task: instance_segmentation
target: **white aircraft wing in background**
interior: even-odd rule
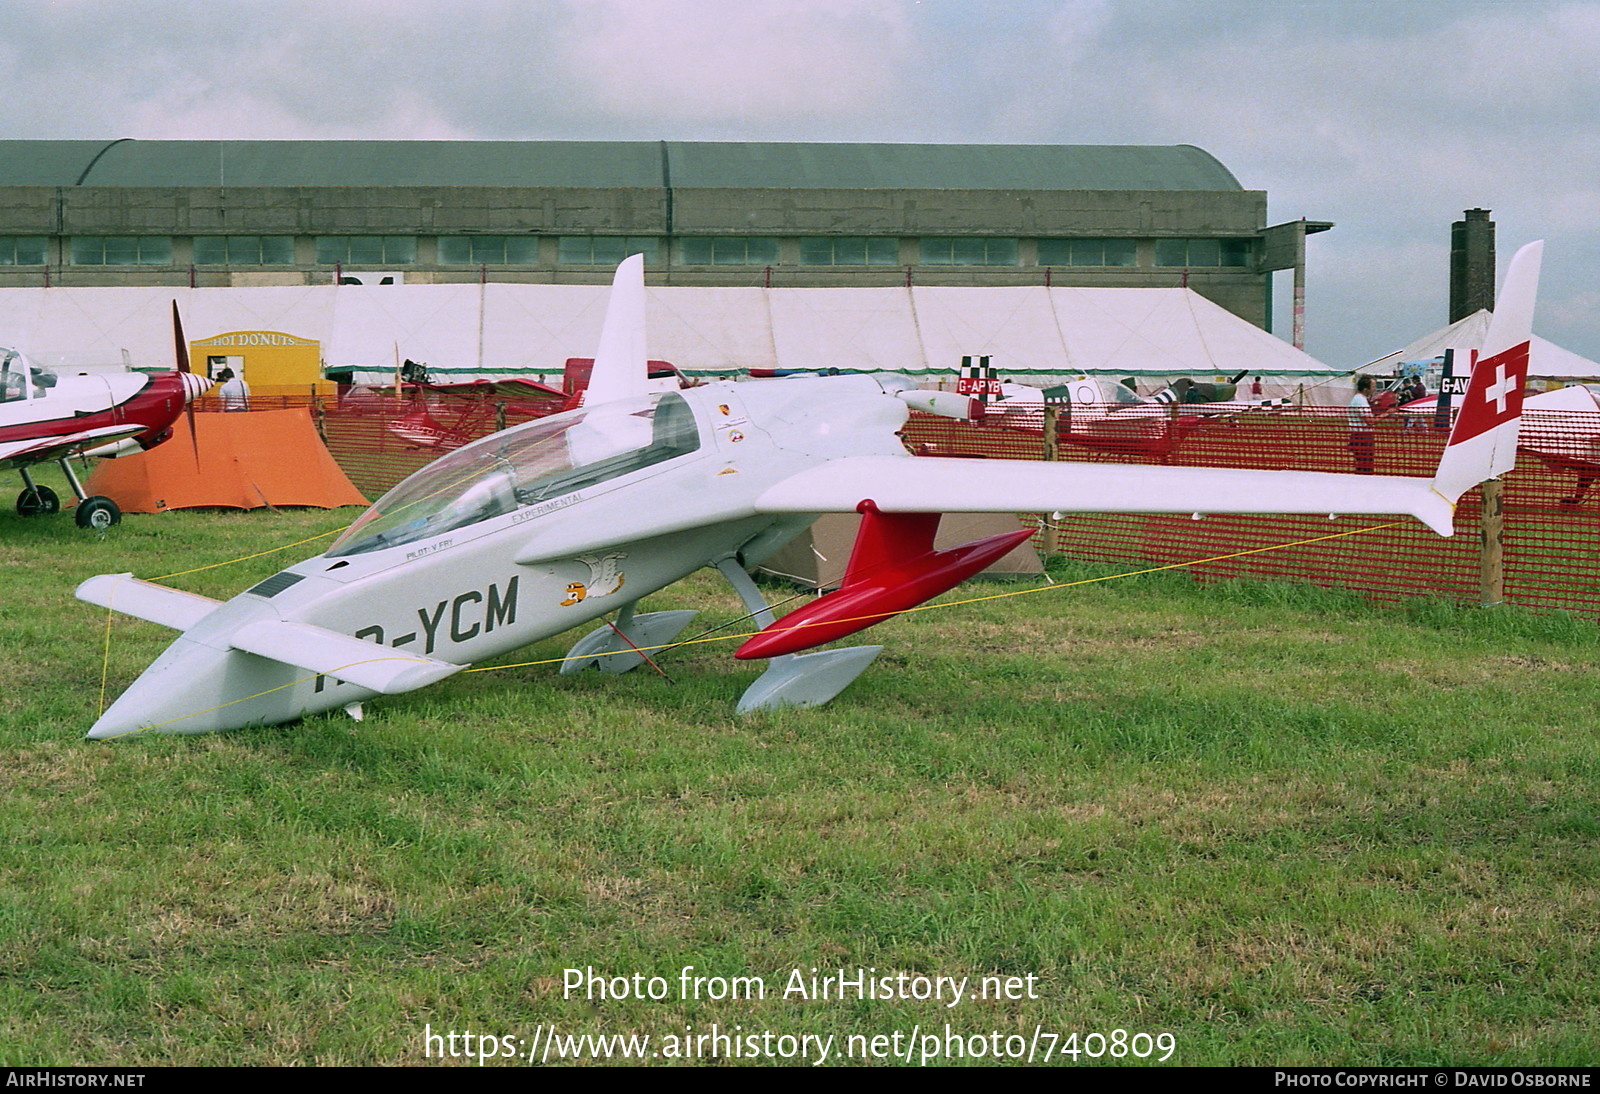
[[[859,457],[836,460],[801,472],[769,488],[755,501],[758,512],[850,512],[869,497],[882,512],[1091,512],[1277,514],[1404,514],[1414,516],[1442,536],[1451,536],[1453,507],[1426,479],[1312,472],[965,459],[902,460],[891,457]]]
[[[9,466],[15,464],[27,465],[61,459],[132,437],[146,431],[146,426],[135,422],[123,425],[103,427],[63,436],[34,438],[11,442],[0,442],[0,465]]]

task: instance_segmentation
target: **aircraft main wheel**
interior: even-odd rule
[[[80,502],[76,507],[75,520],[79,527],[103,531],[120,522],[121,516],[120,510],[112,500],[103,496],[92,496]]]
[[[17,499],[16,508],[19,515],[25,517],[54,514],[60,510],[59,496],[51,488],[43,486],[34,486],[23,490]]]

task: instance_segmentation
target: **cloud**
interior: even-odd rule
[[[853,122],[863,116],[895,108],[896,75],[915,57],[914,40],[903,6],[867,0],[816,0],[802,4],[733,0],[661,0],[646,4],[616,0],[599,0],[573,7],[571,21],[553,56],[574,96],[592,110],[644,118],[659,126],[706,126],[735,135],[751,124]]]
[[[1335,364],[1360,363],[1445,322],[1449,225],[1469,206],[1495,209],[1506,256],[1517,242],[1544,236],[1573,252],[1588,252],[1599,214],[1600,71],[1591,61],[1600,39],[1600,5],[1581,3],[1406,5],[1141,3],[1103,10],[1088,51],[1077,24],[1046,22],[1030,54],[1069,57],[1071,68],[1057,83],[1073,93],[1052,98],[1024,79],[1001,81],[990,96],[998,114],[1027,117],[1033,133],[1055,139],[1140,143],[1194,143],[1217,155],[1248,188],[1269,191],[1272,220],[1329,219],[1340,226],[1310,243],[1309,350]],[[1561,262],[1552,262],[1543,289],[1553,314],[1571,315],[1576,285]],[[1600,353],[1600,318],[1591,318],[1576,350]],[[1104,80],[1084,79],[1087,70],[1104,72]]]
[[[60,0],[0,5],[0,80],[15,93],[0,100],[0,125],[12,137],[910,141],[938,142],[1196,144],[1217,156],[1249,188],[1269,191],[1272,221],[1306,217],[1339,223],[1310,243],[1308,322],[1313,352],[1334,364],[1361,363],[1442,323],[1450,223],[1470,206],[1494,209],[1505,255],[1521,239],[1549,237],[1542,311],[1577,351],[1600,357],[1600,323],[1587,288],[1600,253],[1600,65],[1600,2],[1467,0],[1443,4],[1154,0],[803,0],[346,0],[239,0],[201,5],[177,0]]]

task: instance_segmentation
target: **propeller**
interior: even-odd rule
[[[176,369],[182,375],[185,400],[185,410],[191,437],[192,448],[197,472],[201,470],[201,466],[195,417],[194,400],[210,386],[210,381],[203,377],[196,377],[192,372],[188,344],[184,336],[177,300],[173,300],[172,305]]]

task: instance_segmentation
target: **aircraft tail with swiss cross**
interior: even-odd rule
[[[1529,360],[1532,321],[1544,242],[1536,241],[1521,247],[1510,261],[1481,350],[1477,353],[1470,380],[1433,483],[1433,489],[1453,505],[1469,489],[1514,467]]]

